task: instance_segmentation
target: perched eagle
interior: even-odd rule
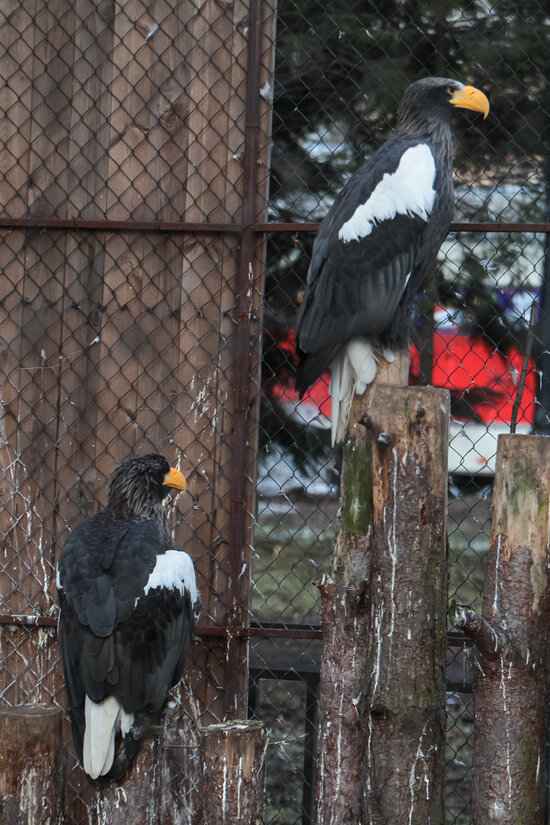
[[[83,522],[73,530],[63,548],[58,566],[57,581],[61,611],[62,657],[75,746],[86,773],[93,780],[103,777],[120,779],[131,763],[150,724],[158,719],[169,690],[180,679],[194,624],[194,611],[197,593],[193,563],[188,553],[174,547],[163,502],[170,488],[186,490],[186,481],[182,473],[171,467],[162,455],[153,454],[127,460],[118,465],[111,476],[107,508]]]
[[[488,114],[489,104],[485,95],[475,88],[450,79],[430,78],[415,82],[408,87],[398,109],[396,127],[391,137],[346,183],[321,224],[314,244],[306,289],[296,328],[296,350],[299,361],[296,383],[300,396],[331,364],[332,442],[344,440],[353,393],[361,394],[376,376],[376,359],[382,352],[389,361],[393,360],[392,347],[408,340],[412,305],[448,231],[454,207],[452,175],[453,145],[450,123],[452,111],[458,107]]]

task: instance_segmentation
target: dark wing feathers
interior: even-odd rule
[[[89,626],[92,632],[98,636],[104,637],[112,633],[117,617],[117,607],[114,590],[109,576],[102,574],[90,582],[90,588],[85,592],[80,594],[78,601],[81,609],[78,613],[78,618],[81,623]]]
[[[65,621],[62,612],[61,617],[61,623],[63,635],[62,654],[63,667],[65,676],[65,685],[70,707],[72,711],[71,717],[73,738],[77,752],[82,755],[85,722],[82,710],[85,700],[85,690],[80,673],[80,668],[75,666],[72,653],[74,648],[75,638],[71,639],[71,630]],[[60,591],[60,602],[62,611],[64,599],[63,593]]]
[[[70,604],[82,624],[89,626],[96,635],[105,636],[112,632],[116,621],[122,621],[130,616],[136,596],[141,593],[155,564],[156,556],[167,549],[165,535],[159,524],[151,519],[140,519],[128,516],[121,516],[114,512],[107,510],[81,523],[69,536],[60,559],[59,568],[63,589]]]
[[[317,281],[310,286],[304,302],[304,310],[300,318],[297,338],[299,350],[306,353],[317,349],[321,340],[325,345],[343,342],[356,335],[364,334],[367,329],[372,334],[376,334],[384,329],[401,299],[407,279],[414,267],[416,246],[410,241],[406,250],[400,251],[383,265],[376,261],[371,265],[365,259],[365,249],[358,255],[339,254],[338,278],[334,277],[334,265],[332,259]],[[386,226],[378,231],[378,241],[387,249],[392,240],[392,231]],[[412,220],[405,217],[402,222],[399,217],[393,221],[393,232],[399,232],[398,226],[403,222],[421,223],[420,219]],[[368,266],[369,277],[364,277],[364,271]]]
[[[296,328],[296,344],[300,362],[296,384],[301,393],[326,369],[343,344],[356,335],[381,335],[390,327],[405,293],[423,279],[425,272],[417,272],[423,261],[421,249],[425,239],[427,224],[420,216],[401,214],[374,224],[370,233],[359,240],[346,243],[338,238],[339,229],[351,218],[358,206],[367,202],[374,189],[386,173],[396,171],[404,151],[424,141],[412,140],[390,140],[352,177],[338,195],[329,213],[320,226],[314,245],[306,289]],[[442,240],[438,236],[436,249]]]

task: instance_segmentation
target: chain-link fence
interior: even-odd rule
[[[275,17],[270,3],[108,2],[62,2],[2,6],[0,177],[2,300],[2,549],[1,594],[2,665],[0,684],[3,708],[38,701],[66,706],[58,649],[55,562],[70,529],[106,502],[106,479],[116,462],[130,455],[159,451],[186,474],[190,494],[169,505],[176,538],[194,558],[202,600],[200,623],[185,680],[170,700],[164,728],[162,809],[152,815],[182,822],[193,820],[196,732],[189,718],[205,723],[246,714],[248,599],[257,418],[263,241],[249,227],[265,218],[269,157],[270,101]],[[69,745],[66,822],[91,822],[94,798]]]
[[[456,220],[418,304],[411,364],[411,383],[430,383],[450,389],[452,411],[449,452],[449,546],[452,565],[449,598],[480,608],[483,586],[483,563],[489,540],[492,478],[498,433],[507,432],[515,419],[517,432],[547,431],[548,393],[548,257],[549,204],[546,187],[550,142],[548,37],[550,26],[540,2],[518,9],[505,2],[440,4],[399,2],[310,3],[297,0],[279,1],[270,201],[273,230],[268,239],[256,544],[254,614],[272,622],[316,625],[317,592],[314,583],[330,559],[337,504],[339,456],[331,451],[326,425],[330,412],[327,375],[299,402],[294,389],[293,325],[300,302],[316,226],[346,179],[388,136],[403,89],[413,80],[426,75],[453,76],[486,90],[492,109],[486,122],[468,117],[454,117]],[[470,661],[464,639],[449,627],[446,822],[467,824],[473,725]],[[270,750],[272,791],[266,822],[309,822],[310,783],[315,780],[309,757],[305,712],[275,715],[274,738],[289,743]],[[317,641],[292,642],[300,663],[292,670],[284,654],[278,653],[287,681],[300,671],[307,691],[318,661]],[[305,783],[303,794],[283,804],[275,777],[288,777],[291,765]],[[269,683],[271,691],[296,691],[291,681]],[[525,385],[515,409],[522,370],[526,370]],[[297,735],[304,737],[304,748],[295,753]]]
[[[57,616],[54,564],[69,529],[105,501],[105,479],[118,459],[158,449],[187,474],[191,495],[170,506],[176,537],[195,558],[203,607],[187,676],[169,702],[162,740],[167,788],[158,820],[193,821],[195,724],[248,713],[269,723],[266,824],[310,823],[313,815],[317,697],[321,637],[315,581],[329,562],[336,519],[340,455],[328,446],[328,377],[324,376],[299,403],[294,388],[293,328],[316,226],[345,180],[388,135],[402,91],[411,80],[430,74],[457,77],[486,89],[492,107],[487,122],[456,115],[456,221],[418,305],[410,382],[438,384],[451,390],[449,542],[452,563],[450,597],[479,607],[488,537],[496,436],[516,419],[518,431],[546,431],[550,411],[547,314],[550,303],[547,179],[550,138],[548,19],[541,4],[429,3],[278,0],[277,30],[270,2],[57,2],[7,5],[2,11],[0,177],[2,300],[2,452],[1,695],[4,706],[37,701],[65,706],[56,630]],[[449,632],[447,822],[467,824],[468,787],[473,728],[468,651],[460,635]],[[67,822],[88,822],[92,793],[71,756],[66,804]],[[263,368],[259,382],[261,301],[264,305]],[[527,375],[519,406],[514,412],[522,369]]]

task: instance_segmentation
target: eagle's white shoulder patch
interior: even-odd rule
[[[149,590],[157,588],[178,589],[183,595],[186,589],[190,596],[193,605],[197,598],[197,589],[193,563],[189,555],[183,551],[171,549],[158,556],[154,568],[150,574],[144,589],[144,595],[148,594]]]
[[[426,144],[419,144],[404,151],[397,168],[394,173],[386,173],[375,187],[367,201],[357,207],[352,216],[340,228],[338,238],[345,243],[363,238],[370,234],[375,224],[387,220],[393,219],[397,214],[416,215],[427,221],[434,204],[436,193],[433,187],[436,174],[435,161],[430,147]]]

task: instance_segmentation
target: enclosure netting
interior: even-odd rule
[[[184,681],[171,695],[163,730],[163,796],[150,821],[191,822],[196,808],[197,725],[248,713],[268,723],[266,824],[310,823],[313,817],[316,720],[321,637],[316,581],[329,564],[336,524],[340,455],[330,449],[328,375],[299,400],[294,389],[294,328],[317,224],[350,174],[387,138],[404,88],[425,75],[451,76],[483,88],[491,102],[489,119],[456,113],[455,222],[417,306],[410,381],[448,387],[451,394],[449,503],[450,599],[480,607],[497,436],[516,418],[518,432],[548,431],[549,280],[547,183],[550,136],[548,17],[542,3],[453,3],[280,0],[276,13],[271,2],[77,2],[10,3],[1,11],[0,250],[2,281],[0,342],[2,491],[1,644],[0,692],[3,707],[39,702],[66,707],[57,636],[56,560],[69,530],[105,503],[106,481],[116,462],[133,453],[160,451],[187,475],[190,494],[169,503],[176,539],[195,559],[203,608]],[[470,666],[465,641],[449,627],[446,825],[467,824],[473,725]],[[66,816],[75,825],[90,821],[93,798],[74,756],[66,722],[69,753]],[[526,385],[514,411],[522,368]]]

